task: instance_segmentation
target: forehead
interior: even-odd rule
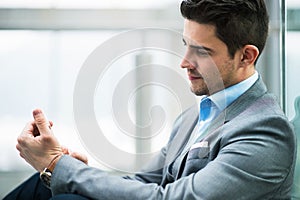
[[[218,44],[223,43],[220,39],[216,37],[215,26],[207,24],[200,24],[197,22],[189,20],[185,20],[184,24],[184,28],[183,35],[185,41],[192,45],[209,46],[210,46]]]

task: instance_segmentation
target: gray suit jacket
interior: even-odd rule
[[[110,175],[98,169],[92,168],[68,156],[63,156],[57,164],[53,173],[51,186],[53,194],[68,193],[77,193],[93,199],[126,199],[130,200],[137,199],[188,199],[213,200],[226,199],[230,200],[245,199],[253,200],[280,199],[289,199],[293,177],[295,161],[295,136],[289,122],[276,102],[275,98],[268,93],[260,78],[254,85],[221,113],[208,128],[203,138],[200,138],[198,147],[184,153],[183,148],[189,137],[195,125],[198,115],[196,107],[192,107],[183,113],[176,121],[169,142],[146,168],[141,172],[132,177],[122,177]]]

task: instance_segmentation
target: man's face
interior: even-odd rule
[[[240,56],[237,52],[233,58],[230,57],[226,44],[217,37],[215,33],[215,26],[212,25],[202,24],[189,20],[185,20],[183,44],[187,47],[185,55],[181,63],[181,67],[187,69],[187,73],[191,84],[191,91],[197,95],[210,95],[221,90],[237,83],[241,81],[239,77],[240,73],[239,66]]]

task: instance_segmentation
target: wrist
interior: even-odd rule
[[[55,156],[54,156],[49,165],[44,170],[40,172],[40,178],[44,185],[48,188],[50,188],[51,182],[52,173],[57,163],[62,156],[64,154],[59,154]]]
[[[56,165],[59,160],[62,156],[64,154],[59,154],[55,156],[51,161],[48,166],[49,167],[45,167],[52,173],[53,172]]]

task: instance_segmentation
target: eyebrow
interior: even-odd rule
[[[195,49],[204,50],[208,52],[212,52],[211,53],[215,51],[210,48],[204,46],[196,45],[190,45],[188,46]],[[186,44],[188,43],[186,41],[183,37],[182,39],[183,43]]]

